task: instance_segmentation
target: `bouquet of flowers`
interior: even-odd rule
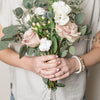
[[[82,9],[80,5],[82,4],[84,0],[74,0],[66,1],[66,2],[62,0],[59,1],[55,0],[23,0],[23,6],[22,8],[20,7],[17,8],[13,11],[17,19],[18,24],[16,25],[12,25],[4,28],[2,33],[6,34],[1,38],[0,43],[0,50],[6,49],[8,47],[9,43],[17,42],[21,41],[22,45],[19,53],[21,59],[26,54],[30,56],[34,55],[35,56],[50,55],[54,54],[59,56],[60,57],[65,57],[68,53],[72,55],[76,54],[75,53],[75,48],[73,45],[73,43],[77,41],[79,42],[80,38],[85,35],[89,35],[91,32],[91,31],[88,25],[84,25],[83,23],[85,19],[85,15],[82,11]],[[51,88],[51,90],[56,90],[58,86],[59,87],[64,87],[65,85],[60,83],[51,81],[48,79],[43,79],[44,83],[47,84],[48,88]]]

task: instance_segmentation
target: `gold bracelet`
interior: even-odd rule
[[[80,59],[82,66],[82,73],[85,69],[86,71],[86,68],[84,60],[82,57],[78,56],[79,60]]]

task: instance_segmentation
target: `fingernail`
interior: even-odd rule
[[[59,70],[61,69],[57,69],[57,73]]]
[[[56,75],[52,75],[52,78],[56,77],[54,76]]]
[[[62,62],[59,61],[58,63],[60,64]]]
[[[58,55],[56,55],[56,58],[58,58]]]

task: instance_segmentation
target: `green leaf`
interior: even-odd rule
[[[60,50],[61,53],[65,51],[67,49],[68,45],[69,44],[65,44],[64,46],[63,44]]]
[[[73,45],[73,42],[67,41],[67,43],[69,46]]]
[[[57,46],[58,48],[57,41],[57,40],[55,36],[53,36],[52,41],[52,47],[53,53],[56,53],[57,51]]]
[[[25,55],[27,51],[27,46],[25,45],[23,45],[20,49],[19,55],[21,56],[19,58],[21,59],[24,55],[25,57]]]
[[[52,19],[54,17],[53,13],[49,12],[47,12],[47,17],[48,19]]]
[[[40,56],[41,54],[41,52],[39,48],[38,48],[36,49],[35,50],[35,56]]]
[[[16,40],[16,36],[11,37],[10,35],[5,35],[1,38],[1,42],[2,41],[14,42]]]
[[[60,83],[56,83],[56,86],[59,87],[65,87],[65,84]]]
[[[61,57],[65,57],[67,55],[68,51],[69,50],[65,50],[65,52],[64,50],[61,56]]]
[[[22,18],[23,14],[23,9],[19,7],[17,8],[13,11],[15,15],[18,19]]]
[[[85,1],[83,0],[76,0],[76,4],[79,5],[80,5]]]
[[[11,35],[9,36],[13,36],[17,34],[18,34],[18,25],[12,25],[7,27],[6,26],[3,30],[3,33],[6,34]]]
[[[80,31],[82,36],[85,35],[85,34],[87,30],[87,25],[83,25],[85,26],[79,27],[79,33]]]
[[[87,30],[85,35],[89,35],[92,34],[92,29],[88,26],[87,25]]]
[[[34,48],[30,48],[30,46],[27,50],[27,54],[30,56],[34,55],[33,54],[34,52],[35,54],[35,52]]]
[[[85,14],[83,13],[79,13],[75,16],[75,20],[76,24],[82,24],[84,22],[85,18]]]
[[[72,55],[76,54],[75,53],[75,48],[76,47],[72,46],[69,48],[69,53]]]
[[[23,4],[25,8],[29,9],[33,7],[33,1],[35,0],[23,0]]]
[[[6,49],[7,48],[9,43],[5,41],[0,41],[0,51]]]
[[[49,79],[42,78],[44,83],[47,84],[48,80]]]

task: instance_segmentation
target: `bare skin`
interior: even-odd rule
[[[60,80],[68,77],[75,72],[79,70],[79,65],[76,59],[74,58],[59,58],[55,55],[44,56],[40,57],[26,57],[26,56],[21,59],[19,59],[19,54],[15,52],[9,48],[6,49],[2,51],[0,51],[0,60],[10,65],[21,68],[27,70],[31,71],[45,78],[48,78],[52,80],[53,81]],[[100,44],[97,42],[96,41],[93,45],[93,46],[92,50],[88,53],[84,55],[80,56],[84,59],[86,67],[88,68],[94,65],[99,62],[100,62]],[[2,31],[2,27],[0,25],[0,37],[4,36],[3,35]],[[96,36],[96,38],[100,37],[100,31]],[[48,61],[47,63],[45,62]],[[10,60],[9,58],[10,56]]]
[[[59,65],[58,66],[60,69],[60,71],[56,73],[54,78],[51,79],[51,81],[54,81],[63,79],[70,76],[70,75],[79,70],[79,66],[78,61],[74,58],[68,58],[70,59],[64,58],[62,58],[60,59],[62,63]],[[100,62],[100,41],[99,43],[100,32],[98,32],[95,38],[98,39],[96,43],[95,41],[93,44],[92,50],[88,53],[84,55],[80,56],[83,58],[87,69]]]

